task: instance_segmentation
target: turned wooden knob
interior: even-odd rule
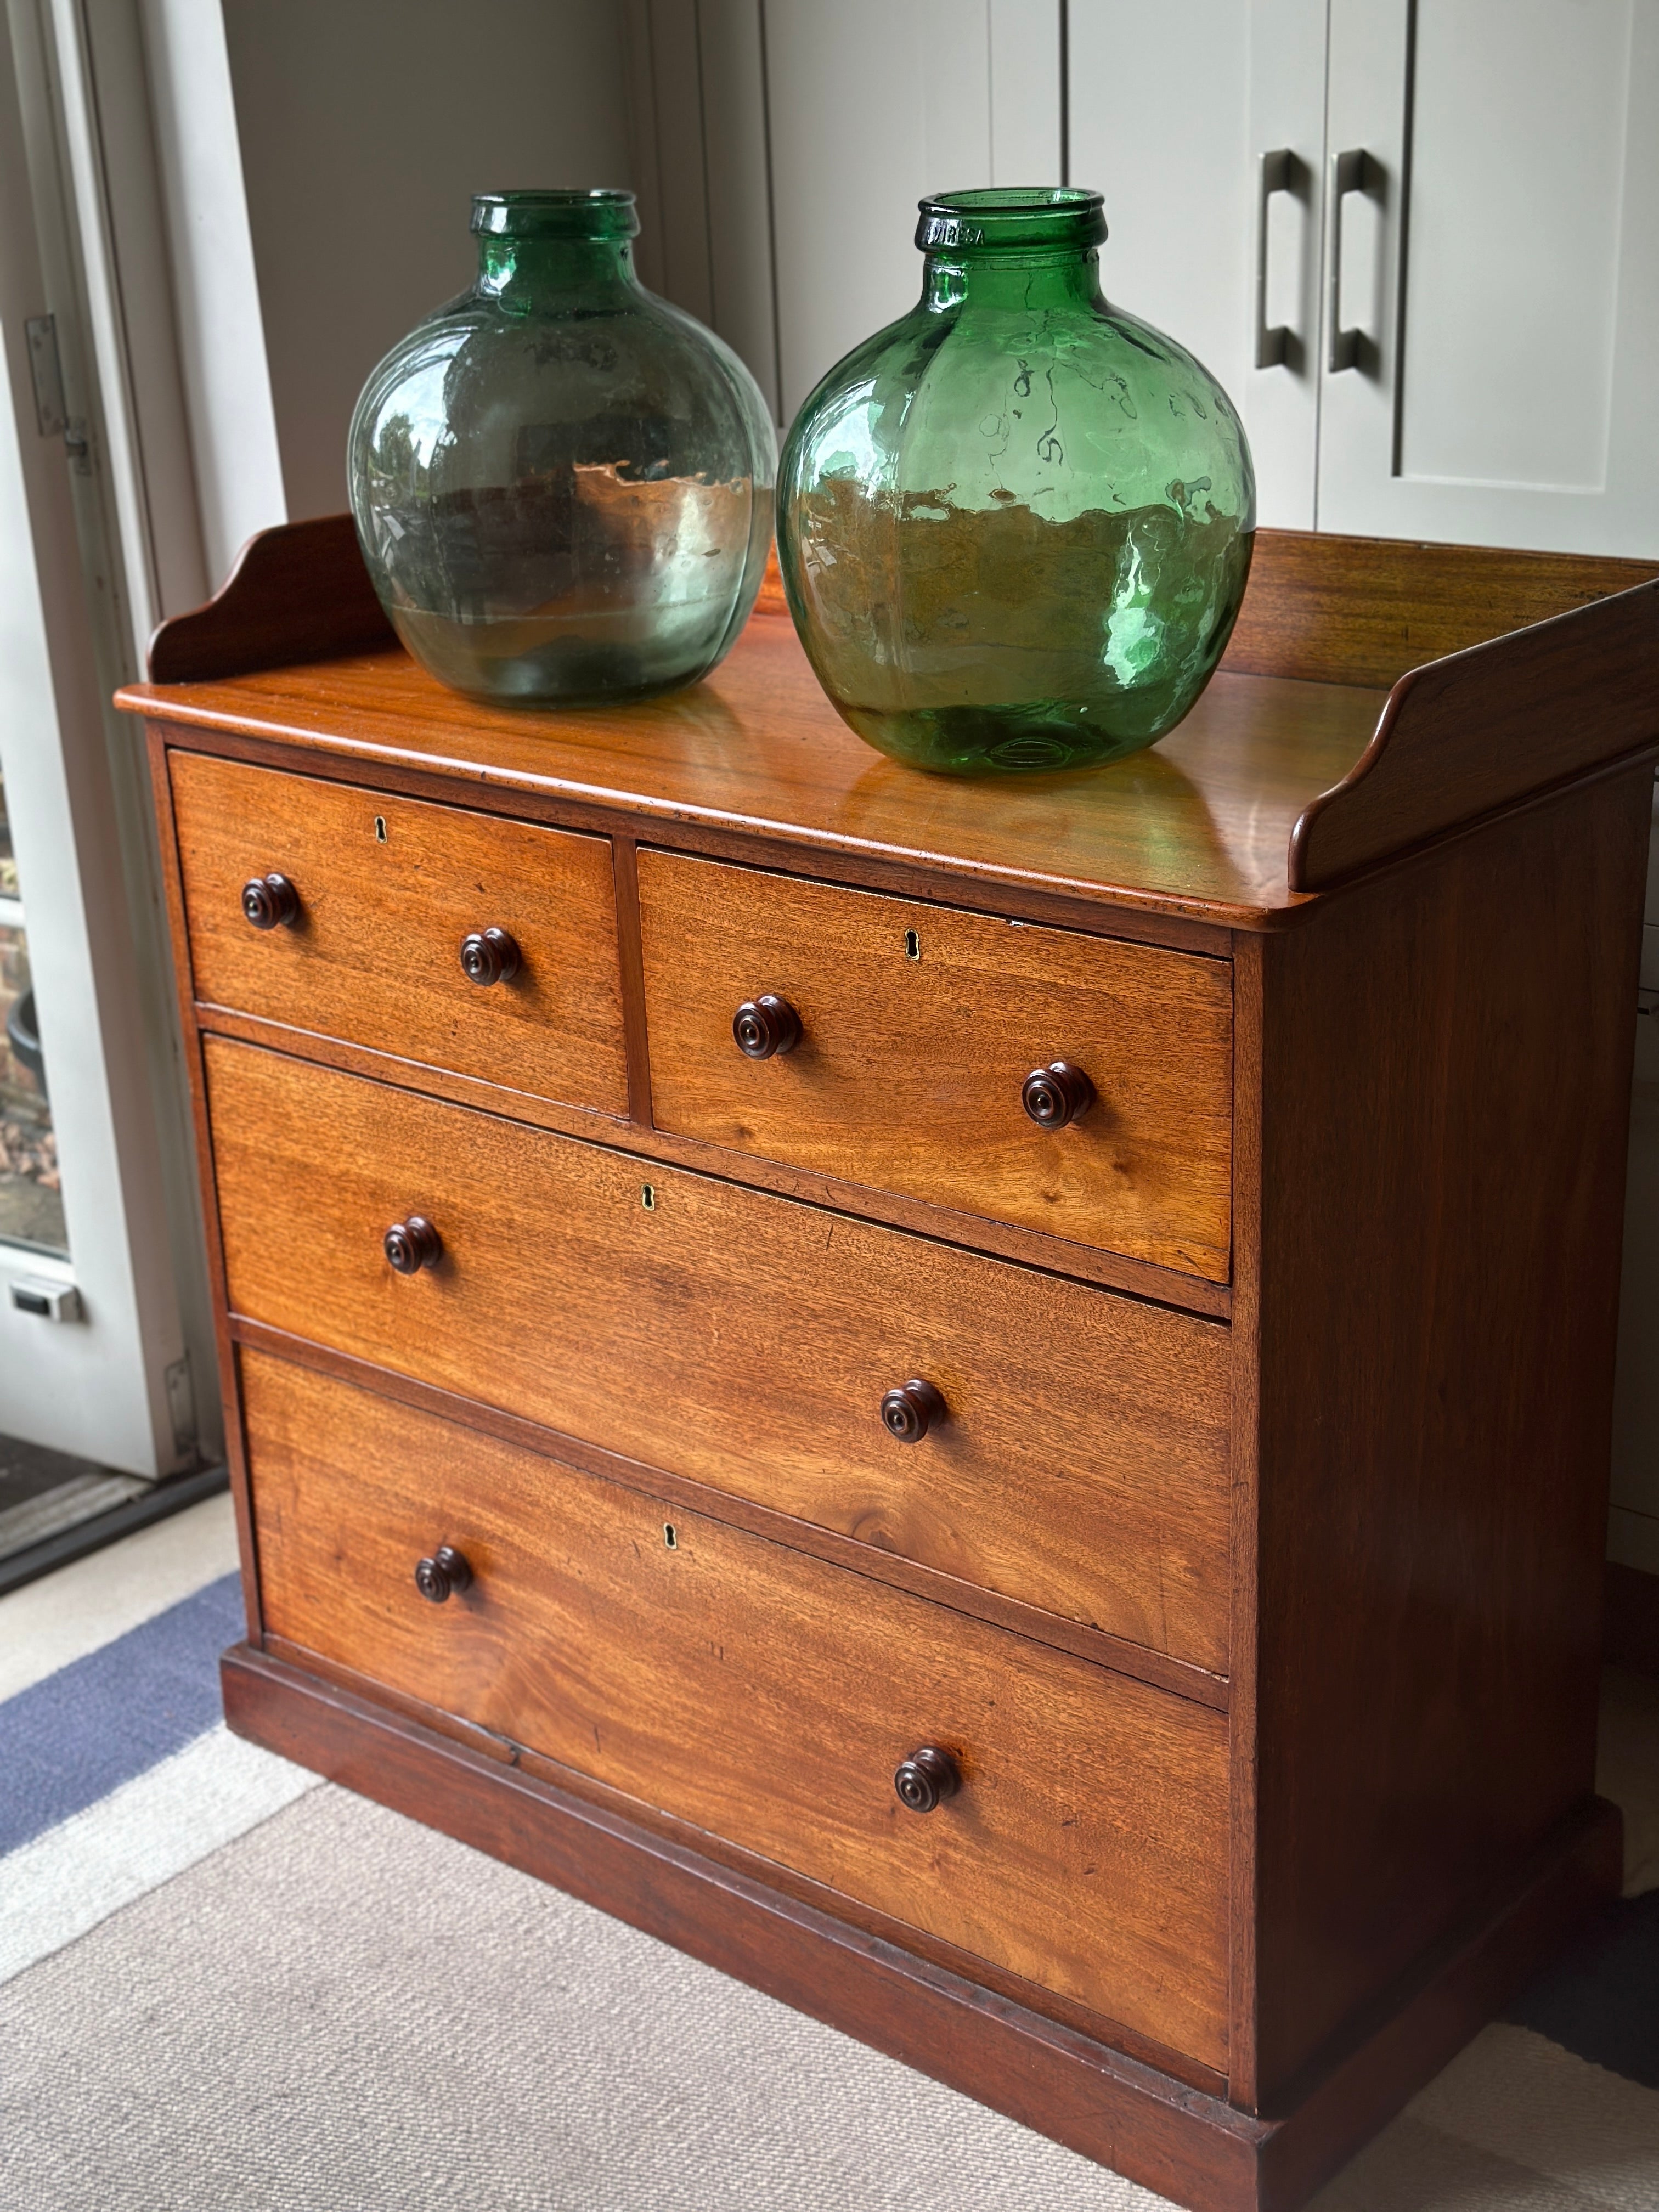
[[[1092,1081],[1082,1069],[1060,1060],[1043,1068],[1034,1069],[1024,1081],[1020,1099],[1026,1115],[1042,1128],[1058,1129],[1080,1120],[1095,1103],[1097,1093]]]
[[[469,933],[463,940],[459,952],[462,969],[471,981],[483,988],[513,980],[522,963],[520,948],[512,936],[504,930],[494,927]]]
[[[411,1214],[404,1220],[394,1223],[386,1230],[383,1241],[384,1254],[392,1267],[400,1274],[413,1275],[437,1262],[443,1252],[442,1238],[432,1223],[419,1214]]]
[[[880,1419],[889,1433],[900,1443],[909,1444],[917,1443],[928,1433],[930,1427],[945,1418],[946,1409],[943,1397],[935,1387],[922,1378],[915,1378],[886,1392],[880,1403]]]
[[[799,1042],[802,1026],[793,1008],[783,999],[769,994],[738,1005],[733,1018],[732,1033],[738,1049],[749,1059],[760,1060],[790,1052]]]
[[[292,926],[300,911],[299,896],[290,881],[278,872],[250,879],[242,889],[241,903],[244,917],[254,928],[266,932],[280,926]]]
[[[899,1765],[894,1775],[894,1786],[900,1801],[909,1811],[929,1814],[944,1800],[955,1795],[961,1786],[961,1773],[949,1752],[931,1744],[919,1748]]]
[[[465,1558],[456,1549],[447,1545],[440,1547],[434,1554],[419,1559],[415,1568],[415,1581],[421,1595],[436,1605],[445,1602],[453,1592],[465,1591],[474,1580],[472,1571]]]

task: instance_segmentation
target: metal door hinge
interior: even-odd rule
[[[40,432],[42,436],[62,436],[70,464],[82,474],[90,472],[90,448],[84,420],[69,416],[54,316],[49,314],[28,319],[25,325]]]

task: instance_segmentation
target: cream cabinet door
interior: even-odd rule
[[[1054,184],[1061,172],[1060,0],[768,0],[763,17],[781,421],[787,424],[823,374],[856,343],[913,307],[921,290],[921,260],[914,245],[918,201],[927,193],[994,184]]]
[[[1070,0],[1067,75],[1070,179],[1104,193],[1109,237],[1102,252],[1102,283],[1109,299],[1187,345],[1220,380],[1242,412],[1256,465],[1259,520],[1273,527],[1315,527],[1322,261],[1324,221],[1326,0],[1192,0],[1178,14],[1126,0]]]
[[[1061,0],[628,0],[625,15],[632,131],[642,222],[638,264],[646,282],[710,323],[748,362],[785,428],[823,374],[851,349],[915,305],[923,272],[914,243],[919,200],[928,193],[988,185],[1056,184],[1063,172]]]
[[[1352,532],[1647,556],[1659,548],[1659,0],[1332,0],[1329,27],[1326,276],[1316,509],[1319,527]]]

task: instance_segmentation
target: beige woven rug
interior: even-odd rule
[[[15,1979],[0,1996],[0,2201],[12,2212],[1150,2212],[1161,2200],[533,1881],[332,1787],[319,1787]],[[1319,2200],[1322,2212],[1649,2212],[1659,2206],[1659,2094],[1574,2057],[1528,2029],[1499,2025],[1481,2037]]]

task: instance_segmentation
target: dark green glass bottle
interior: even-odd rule
[[[1243,428],[1224,392],[1190,353],[1102,297],[1097,250],[1107,234],[1100,195],[1079,190],[1006,188],[954,193],[923,202],[916,242],[926,256],[920,304],[832,368],[796,417],[779,468],[778,532],[781,570],[796,624],[819,679],[845,720],[875,747],[923,769],[960,773],[1033,771],[1104,763],[1156,742],[1187,714],[1218,662],[1244,593],[1255,525],[1254,475]]]
[[[696,681],[723,657],[752,610],[770,545],[775,446],[769,410],[749,371],[712,331],[642,288],[633,272],[634,195],[616,190],[483,194],[472,205],[481,256],[476,287],[428,317],[374,369],[358,403],[349,434],[349,488],[365,558],[389,617],[408,649],[443,682],[478,698],[526,703],[635,698]]]

